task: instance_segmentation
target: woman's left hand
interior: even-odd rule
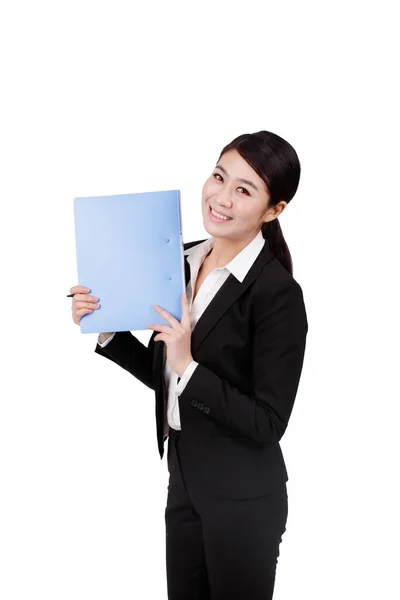
[[[181,295],[182,305],[182,321],[180,322],[169,313],[157,305],[154,306],[158,313],[168,322],[170,326],[161,324],[148,324],[147,328],[162,332],[154,337],[154,341],[164,341],[167,347],[167,361],[171,369],[180,377],[181,377],[188,365],[193,359],[191,352],[191,327],[189,307],[186,293]]]

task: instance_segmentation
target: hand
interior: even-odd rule
[[[167,361],[169,366],[180,378],[193,358],[191,352],[191,328],[189,307],[186,293],[181,295],[182,305],[182,321],[180,322],[169,313],[157,305],[154,306],[158,313],[168,322],[170,326],[161,324],[148,324],[147,328],[162,332],[155,337],[153,341],[164,341],[167,347]]]
[[[72,301],[72,306],[71,306],[73,322],[78,325],[80,324],[80,320],[84,315],[92,313],[95,310],[99,308],[99,304],[97,304],[98,298],[95,297],[88,294],[89,288],[79,285],[77,285],[70,288],[70,293],[74,294]]]

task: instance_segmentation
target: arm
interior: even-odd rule
[[[108,340],[101,347],[99,343],[96,344],[95,352],[107,358],[122,367],[148,387],[154,390],[155,386],[153,375],[153,356],[155,343],[153,339],[158,332],[154,332],[147,347],[143,344],[133,335],[128,331],[117,332]]]
[[[180,401],[190,404],[190,400],[195,399],[202,402],[208,410],[203,411],[205,417],[217,420],[233,431],[262,444],[277,442],[282,438],[288,423],[297,391],[303,364],[308,326],[302,291],[299,285],[292,279],[285,288],[275,292],[273,298],[267,301],[260,299],[260,308],[254,311],[253,324],[252,394],[248,395],[234,386],[227,380],[201,364],[197,365],[180,397]]]

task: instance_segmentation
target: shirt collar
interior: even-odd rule
[[[244,248],[228,263],[220,269],[226,268],[241,282],[242,282],[265,244],[265,240],[260,229],[256,237]],[[188,249],[184,250],[183,254],[188,257],[188,261],[192,267],[195,263],[200,265],[213,247],[215,239],[212,235],[211,237],[196,245]]]

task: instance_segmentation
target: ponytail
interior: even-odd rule
[[[287,244],[284,238],[278,218],[276,218],[263,224],[261,229],[264,239],[266,239],[272,253],[287,271],[293,276],[293,267],[291,255]]]

